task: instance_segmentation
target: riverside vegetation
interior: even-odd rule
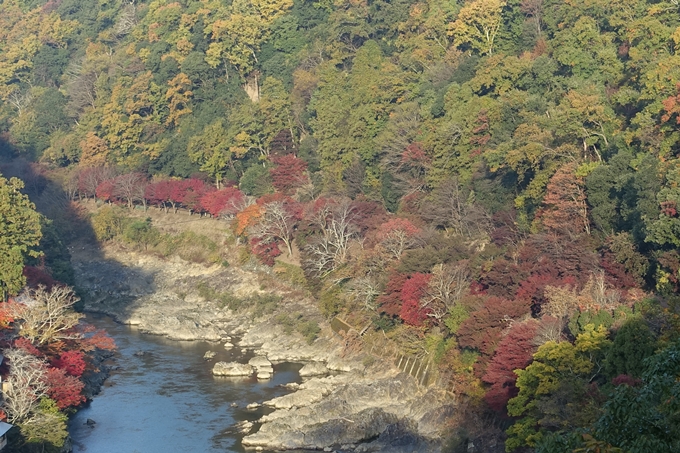
[[[67,252],[59,242],[87,237],[129,248],[116,258],[143,260],[164,276],[162,262],[210,263],[211,278],[196,296],[189,291],[198,275],[185,275],[173,293],[178,323],[198,313],[214,339],[230,325],[223,309],[245,314],[251,307],[311,347],[323,343],[325,321],[338,315],[358,330],[344,339],[347,350],[363,352],[388,345],[398,352],[431,360],[457,408],[446,431],[438,433],[451,451],[504,449],[543,452],[678,452],[680,428],[677,418],[680,279],[680,159],[680,17],[676,0],[593,1],[527,0],[412,1],[344,0],[138,0],[130,2],[87,0],[5,0],[0,11],[0,145],[4,174],[21,177],[32,200],[51,221],[43,221],[41,241],[29,204],[6,215],[28,226],[2,232],[0,278],[4,294],[16,295],[30,275],[75,283]],[[153,279],[100,260],[101,267],[131,278],[109,309],[129,321],[142,322],[139,309],[161,322],[163,313],[131,303]],[[276,312],[287,300],[274,291],[238,286],[246,272],[255,272],[274,289],[278,278],[292,283],[300,302],[294,312]],[[162,220],[190,215],[220,218],[220,234],[162,230]],[[99,284],[79,257],[76,268],[96,292]],[[86,303],[105,311],[104,292]],[[390,416],[372,415],[381,427],[392,425]],[[15,197],[20,183],[12,179],[8,193]],[[187,320],[183,335],[199,335]]]

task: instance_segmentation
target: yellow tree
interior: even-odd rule
[[[107,159],[110,151],[106,142],[106,141],[99,137],[93,132],[90,131],[80,143],[81,153],[79,165],[85,167],[94,167],[103,166],[107,163]]]
[[[166,126],[177,126],[182,117],[192,112],[190,105],[190,101],[193,96],[191,89],[192,83],[186,74],[180,73],[168,82],[169,88],[166,93],[165,97],[168,103],[169,110],[169,114],[165,122]]]
[[[229,145],[227,133],[221,120],[218,120],[205,127],[201,134],[195,136],[189,141],[188,150],[190,158],[201,165],[200,169],[207,172],[214,178],[217,189],[220,189],[220,184],[228,165],[232,165],[231,158],[231,153]]]
[[[453,37],[454,44],[460,47],[469,48],[490,56],[493,52],[494,41],[499,31],[502,24],[502,11],[506,4],[506,0],[474,0],[461,8],[456,20],[449,27],[448,35]]]

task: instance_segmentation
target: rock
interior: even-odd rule
[[[264,356],[255,356],[249,360],[248,364],[254,367],[259,369],[265,367],[270,368],[272,367],[272,363]]]
[[[252,430],[254,426],[255,425],[251,422],[246,420],[239,422],[234,425],[234,430],[239,433],[242,434],[249,434]]]
[[[216,356],[216,352],[212,351],[206,351],[203,357],[206,361],[207,360],[214,358]]]
[[[330,447],[326,447],[322,450],[325,452],[330,452],[334,450]]]
[[[311,389],[305,389],[264,402],[264,405],[273,407],[277,409],[289,409],[293,407],[298,407],[307,406],[313,403],[320,401],[326,393],[325,389],[316,388]]]
[[[303,432],[291,427],[289,419],[276,423],[264,423],[258,432],[244,438],[242,444],[247,447],[265,446],[269,449],[285,450],[302,449],[321,450],[335,445],[348,444],[355,444],[378,437],[391,425],[395,425],[399,421],[395,415],[385,412],[382,408],[373,407],[345,417],[334,418],[326,421],[305,426]]]
[[[325,375],[329,373],[328,368],[323,363],[319,362],[313,362],[305,364],[300,370],[298,374],[302,377],[317,376]]]
[[[256,409],[262,406],[262,404],[254,402],[247,405],[246,408],[247,409],[251,410]]]
[[[96,422],[93,420],[89,418],[87,418],[85,424],[89,426],[93,426],[96,425]]]
[[[234,346],[231,342],[227,342],[224,344],[224,348],[226,349],[230,349],[234,348]]]
[[[145,356],[150,355],[150,352],[141,350],[137,351],[132,355],[139,357],[141,357]]]
[[[237,403],[233,402],[230,405],[230,407],[236,408],[239,407]]]
[[[212,371],[213,375],[222,376],[249,376],[253,374],[253,367],[249,365],[232,362],[229,363],[225,362],[217,362],[214,366]]]
[[[258,371],[257,375],[257,379],[260,380],[267,380],[271,378],[272,374],[272,373],[262,371]]]

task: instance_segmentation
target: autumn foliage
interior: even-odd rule
[[[485,396],[485,400],[489,406],[502,413],[508,400],[517,395],[518,390],[515,386],[516,376],[513,370],[523,369],[531,362],[535,347],[532,342],[536,334],[538,323],[533,321],[512,324],[500,341],[492,359],[489,363],[482,378],[490,387]]]

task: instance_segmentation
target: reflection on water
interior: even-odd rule
[[[259,382],[255,379],[236,379],[213,377],[210,370],[216,361],[245,360],[237,350],[224,350],[221,344],[202,342],[176,342],[159,337],[141,334],[133,328],[117,324],[105,317],[88,315],[88,321],[100,328],[105,328],[115,340],[118,347],[116,366],[121,367],[112,372],[100,394],[71,419],[70,428],[75,452],[107,453],[242,452],[239,437],[225,431],[236,421],[258,419],[266,409],[251,411],[244,409],[251,402],[261,402],[286,393],[280,384],[299,381],[299,365],[289,364],[277,365],[272,380]],[[208,349],[218,353],[213,359],[206,361],[202,357]],[[90,418],[97,423],[92,428],[85,423]]]

